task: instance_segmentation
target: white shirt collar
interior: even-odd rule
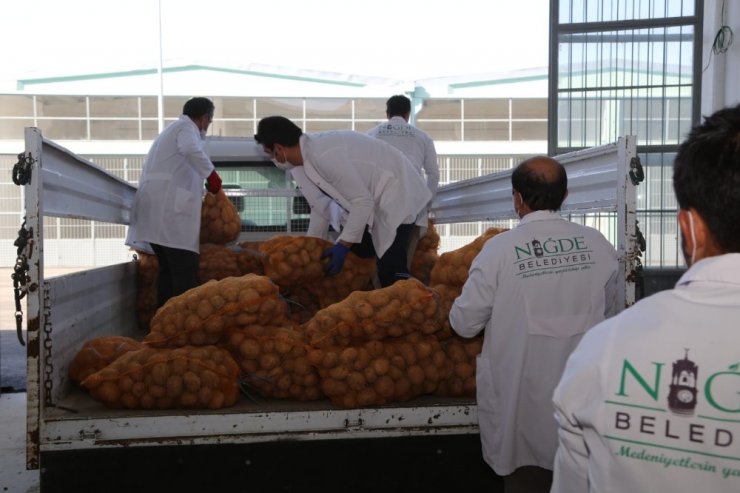
[[[706,281],[740,285],[740,253],[730,253],[721,255],[705,258],[698,261],[683,274],[675,286],[684,286],[694,282],[699,282]]]
[[[540,210],[529,213],[520,220],[519,225],[520,225],[535,221],[550,220],[558,219],[563,220],[558,211]]]

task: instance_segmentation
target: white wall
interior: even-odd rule
[[[740,103],[740,1],[734,0],[725,0],[725,6],[724,19],[722,19],[722,10],[723,0],[705,0],[704,27],[702,57],[702,68],[707,67],[702,76],[701,115],[708,115],[719,109]],[[716,35],[724,22],[734,32],[734,40],[726,53],[717,55],[712,53],[712,45]]]

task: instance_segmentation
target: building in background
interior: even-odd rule
[[[161,126],[177,119],[186,98],[196,95],[212,97],[217,107],[210,134],[227,137],[252,137],[260,118],[278,113],[294,120],[307,132],[348,128],[363,132],[385,120],[385,101],[392,94],[406,94],[413,100],[412,121],[435,139],[443,184],[506,169],[533,154],[558,154],[615,141],[621,135],[636,135],[645,180],[638,190],[638,221],[647,245],[642,261],[647,268],[683,268],[675,217],[676,205],[671,183],[673,155],[688,129],[704,115],[740,101],[740,44],[731,42],[730,31],[740,32],[740,2],[717,0],[550,0],[550,67],[506,73],[409,81],[256,65],[241,67],[194,65],[164,67],[161,76],[156,68],[122,72],[17,80],[14,88],[0,88],[0,239],[12,242],[22,221],[21,190],[10,181],[10,171],[23,147],[23,127],[38,126],[44,135],[132,183],[137,183],[146,152]],[[50,266],[98,265],[131,258],[123,245],[124,226],[80,223],[73,219],[56,219],[45,227],[45,236],[60,240],[45,262]],[[472,223],[441,225],[442,252],[465,244],[492,224]],[[225,173],[229,187],[293,187],[288,183],[255,172]],[[578,219],[613,237],[615,225],[611,217],[587,216]],[[15,251],[10,248],[0,250],[0,265],[13,265]],[[69,247],[70,243],[95,238],[92,249]]]
[[[385,102],[392,94],[406,94],[413,100],[412,121],[435,139],[443,184],[510,168],[528,155],[547,153],[547,68],[475,78],[450,78],[411,82],[338,74],[287,70],[276,67],[254,66],[240,69],[194,65],[164,69],[163,125],[178,119],[184,102],[194,94],[212,98],[217,108],[208,134],[223,137],[252,137],[261,118],[271,115],[288,116],[308,132],[343,129],[365,132],[385,120]],[[159,132],[157,70],[136,71],[17,81],[17,91],[0,95],[0,184],[3,200],[0,210],[0,238],[12,242],[22,221],[21,190],[10,182],[11,170],[23,148],[23,128],[30,126],[41,128],[43,135],[135,185],[152,140]],[[49,266],[103,265],[132,257],[124,245],[125,226],[82,222],[72,219],[54,218],[44,231],[46,239],[58,239],[44,263]],[[277,179],[266,170],[239,170],[221,173],[230,189],[273,187],[292,188],[293,184]],[[442,251],[457,248],[482,233],[488,224],[441,225]],[[246,227],[267,217],[272,209],[252,210],[256,217],[243,217]],[[1,251],[3,265],[13,265],[13,250]]]

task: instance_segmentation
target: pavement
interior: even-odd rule
[[[16,333],[15,306],[11,268],[0,268],[0,492],[35,493],[40,491],[39,470],[26,470],[25,464],[26,428],[26,348],[18,342]],[[74,267],[64,269],[47,269],[45,274],[49,277],[80,270]],[[25,331],[25,300],[21,301],[24,314],[24,333]]]

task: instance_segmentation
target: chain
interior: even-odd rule
[[[12,172],[12,180],[17,185],[24,185],[30,183],[31,177],[32,165],[35,161],[30,152],[26,155],[20,152],[18,155],[18,161],[14,166]]]
[[[43,342],[44,376],[45,404],[48,406],[54,406],[52,399],[52,394],[53,382],[52,377],[54,369],[52,358],[52,330],[50,321],[51,317],[51,303],[49,297],[49,290],[44,288],[43,305],[44,322],[43,329]]]
[[[29,269],[27,256],[25,252],[31,232],[26,227],[25,218],[18,232],[18,236],[13,245],[17,247],[17,258],[15,264],[13,273],[11,277],[13,281],[15,304],[15,311],[17,338],[21,345],[25,346],[22,327],[23,313],[21,305],[21,300],[27,295],[30,278],[28,274]]]

